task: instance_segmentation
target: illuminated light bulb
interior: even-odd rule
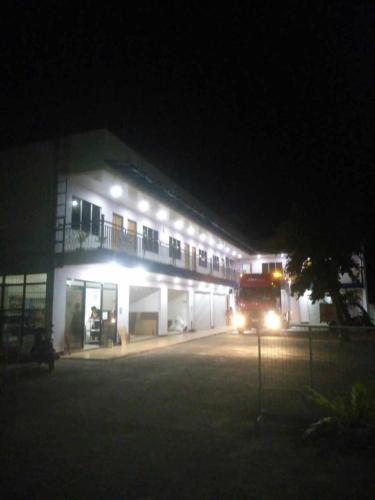
[[[118,198],[122,195],[123,191],[121,186],[117,185],[111,186],[110,193],[113,198]]]

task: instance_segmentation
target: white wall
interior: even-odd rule
[[[152,290],[145,287],[144,292],[144,296],[141,298],[139,298],[135,301],[132,300],[132,289],[130,286],[129,295],[129,312],[159,312],[160,308],[160,290],[150,291]]]

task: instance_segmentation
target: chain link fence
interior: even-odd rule
[[[348,327],[333,331],[320,327],[298,325],[286,333],[277,334],[263,333],[257,333],[257,352],[258,358],[257,389],[258,413],[281,414],[310,415],[313,410],[312,404],[307,396],[309,386],[327,396],[332,397],[348,393],[352,384],[359,382],[366,384],[374,384],[375,378],[375,331],[363,328]]]

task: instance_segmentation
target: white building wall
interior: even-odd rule
[[[147,296],[143,297],[136,301],[132,301],[130,305],[130,312],[159,312],[160,306],[160,291],[159,289],[147,294]],[[131,296],[131,291],[130,294]]]

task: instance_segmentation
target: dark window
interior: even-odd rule
[[[199,266],[202,267],[206,268],[207,266],[207,252],[203,250],[199,249]]]
[[[226,267],[229,268],[233,268],[234,266],[234,261],[228,257],[225,258]]]
[[[213,255],[213,269],[215,270],[219,270],[219,257],[215,255]]]
[[[73,197],[72,202],[72,210],[71,225],[72,229],[80,229],[81,215],[81,200],[75,197]]]
[[[282,266],[282,262],[274,262],[270,263],[263,263],[262,266],[262,273],[271,273],[275,271],[276,270],[280,270],[281,272],[283,268]]]
[[[82,200],[76,197],[72,197],[72,212],[71,225],[72,229],[80,229],[83,231],[88,233],[91,232],[96,235],[100,235],[100,216],[101,208],[84,200]]]
[[[159,244],[158,231],[152,229],[145,226],[143,226],[143,250],[152,252],[158,254],[159,252]]]
[[[181,242],[175,238],[169,237],[169,257],[173,258],[174,259],[181,259]]]
[[[90,232],[91,212],[91,205],[88,201],[82,200],[82,210],[81,227],[82,231],[89,233]]]
[[[92,233],[95,235],[99,236],[100,232],[100,207],[96,206],[97,205],[92,205]]]

